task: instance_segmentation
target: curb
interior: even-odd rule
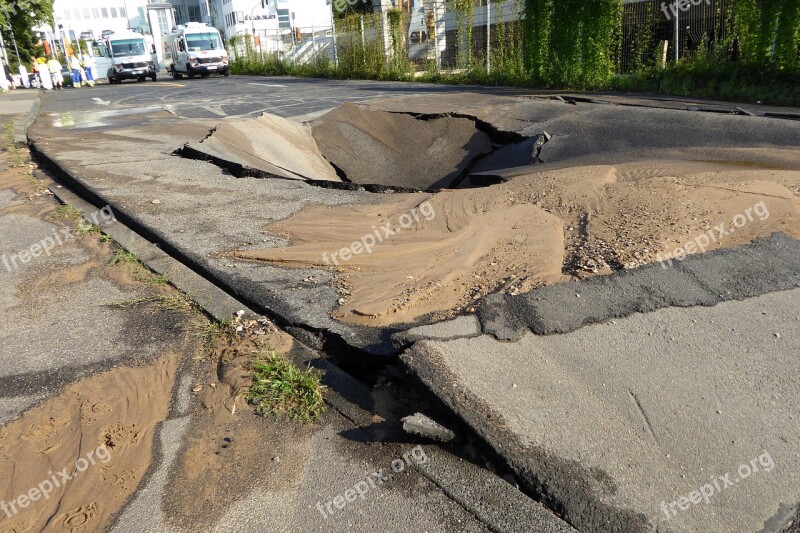
[[[38,94],[34,99],[32,106],[27,115],[14,121],[13,132],[14,138],[14,142],[17,147],[23,147],[28,145],[29,141],[27,135],[27,130],[34,122],[37,116],[41,106],[41,99]]]

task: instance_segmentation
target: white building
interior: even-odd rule
[[[147,34],[169,32],[174,25],[189,22],[211,22],[214,13],[212,7],[209,3],[220,0],[54,0],[54,17],[57,28],[52,28],[57,35],[60,31],[74,34],[73,38],[78,38],[83,32],[92,32],[97,39],[104,30],[120,31],[129,28]]]
[[[225,35],[226,39],[235,36],[248,34],[263,35],[273,35],[282,29],[288,33],[292,30],[299,30],[306,33],[331,27],[331,6],[324,0],[265,0],[266,9],[260,0],[216,0],[219,4],[219,18],[217,26]]]

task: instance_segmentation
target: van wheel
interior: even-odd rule
[[[193,79],[195,76],[194,72],[191,67],[187,63],[187,76],[189,79]]]
[[[171,74],[174,80],[175,79],[181,79],[182,77],[182,75],[176,71],[175,67],[173,64],[171,67]]]
[[[151,81],[155,82],[156,80],[157,82],[157,76],[158,75],[154,74],[150,76]]]

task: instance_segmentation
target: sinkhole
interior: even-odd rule
[[[487,186],[503,181],[504,174],[518,168],[541,163],[540,151],[550,137],[545,133],[528,137],[514,132],[502,131],[474,117],[456,114],[419,114],[373,110],[353,104],[344,104],[308,124],[302,124],[266,113],[255,119],[221,123],[201,142],[189,143],[177,153],[189,158],[210,160],[240,177],[273,177],[304,180],[324,187],[349,189],[362,188],[378,192],[390,189],[401,191],[426,191]]]

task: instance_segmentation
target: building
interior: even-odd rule
[[[263,35],[272,35],[282,32],[290,33],[293,29],[305,32],[316,31],[331,27],[331,7],[326,0],[266,0],[264,4],[258,0],[216,0],[220,5],[220,22],[217,26],[226,38],[248,34]]]

